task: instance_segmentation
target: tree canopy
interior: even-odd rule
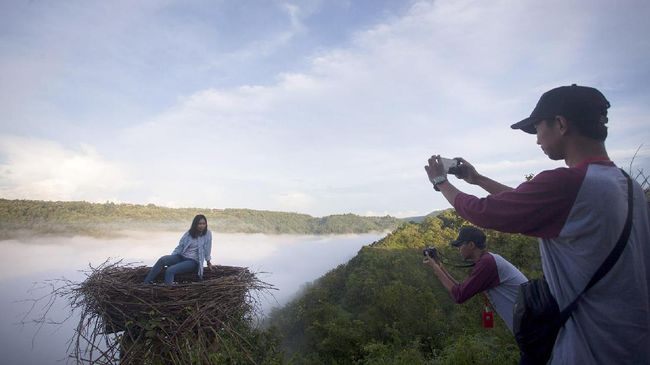
[[[456,237],[458,228],[468,223],[451,211],[447,211],[435,217],[428,217],[421,223],[405,223],[382,239],[362,248],[356,257],[332,270],[306,288],[299,297],[271,314],[267,324],[282,337],[288,363],[308,364],[516,364],[520,355],[512,334],[499,318],[493,330],[481,327],[481,315],[484,304],[478,296],[461,305],[455,304],[429,268],[422,264],[422,248],[433,245],[450,261],[459,260],[458,251],[447,244]],[[517,266],[529,277],[541,276],[541,267],[536,240],[527,237],[488,231],[488,250],[500,254]],[[471,269],[448,267],[457,280],[465,278]]]

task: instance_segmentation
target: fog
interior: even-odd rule
[[[10,240],[0,241],[3,254],[0,258],[0,290],[2,294],[0,301],[0,349],[3,364],[60,364],[66,361],[67,341],[71,338],[76,321],[73,317],[62,325],[47,325],[38,332],[34,324],[19,325],[23,316],[31,304],[20,300],[37,297],[49,293],[48,287],[33,284],[63,277],[77,281],[83,280],[84,276],[80,271],[87,269],[89,264],[96,266],[109,259],[150,266],[161,256],[172,252],[182,233],[125,232],[125,237],[109,239],[82,237],[36,237],[23,240]],[[317,236],[297,235],[224,234],[213,233],[212,263],[217,265],[244,266],[257,273],[260,279],[275,286],[278,290],[273,291],[273,296],[262,297],[262,311],[267,314],[273,306],[281,306],[291,299],[300,288],[353,257],[362,246],[373,242],[383,236],[379,234]],[[50,319],[57,321],[64,319],[68,312],[65,303],[58,301],[50,312]]]

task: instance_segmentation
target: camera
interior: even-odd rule
[[[423,255],[435,260],[439,260],[439,258],[437,250],[435,247],[428,247],[423,250]]]
[[[461,158],[456,158],[452,159],[446,158],[441,157],[441,161],[443,164],[444,169],[448,174],[459,175],[461,174],[460,159]]]

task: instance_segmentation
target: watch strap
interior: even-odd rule
[[[447,178],[444,176],[437,176],[439,177],[434,177],[433,182],[433,186],[436,191],[440,191],[438,187],[438,185],[439,185],[447,181]]]

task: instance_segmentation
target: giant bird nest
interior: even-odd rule
[[[250,354],[254,345],[249,342],[254,320],[259,311],[259,295],[268,291],[272,286],[261,281],[245,267],[217,266],[211,271],[206,268],[201,282],[195,273],[176,275],[176,284],[169,286],[162,284],[163,271],[152,285],[142,283],[150,268],[106,262],[98,267],[90,267],[83,282],[77,283],[63,279],[63,285],[53,286],[52,295],[67,299],[72,313],[80,313],[80,319],[69,347],[70,356],[78,363],[99,364],[205,364],[229,362],[256,362]]]

